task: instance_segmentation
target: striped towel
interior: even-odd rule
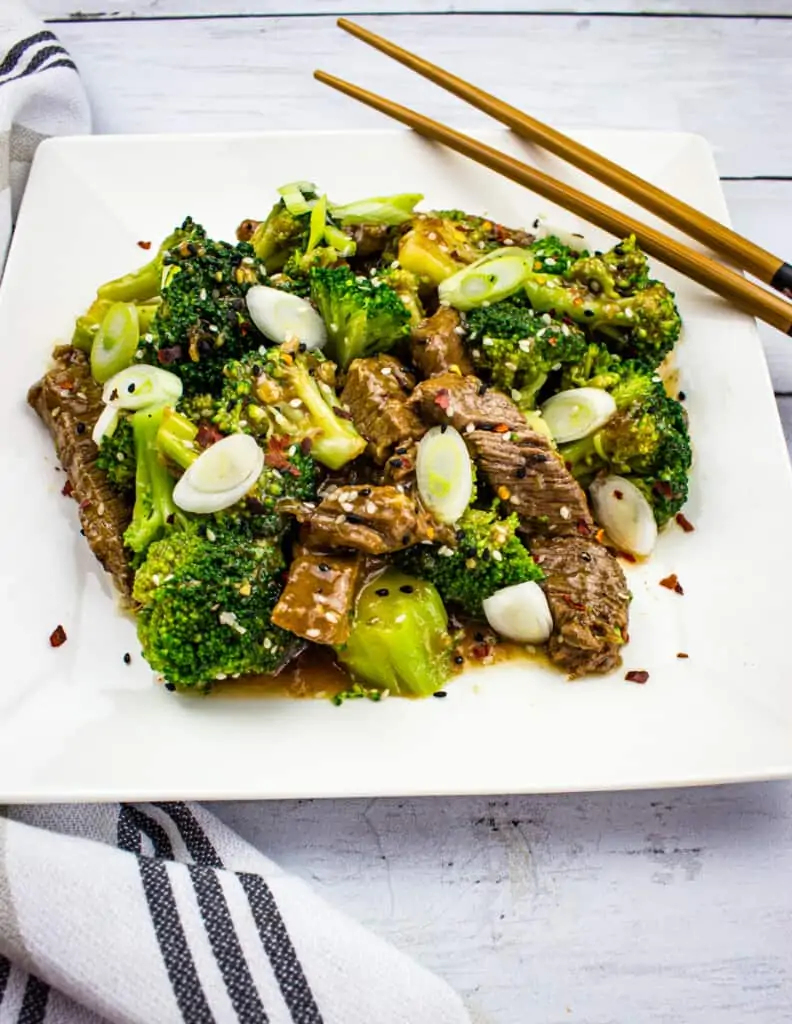
[[[34,152],[39,142],[51,136],[82,134],[90,131],[90,114],[87,100],[73,61],[52,32],[47,30],[15,0],[0,0],[0,270],[3,265],[15,218]]]
[[[11,808],[0,819],[0,1024],[213,1024],[464,1024],[470,1020],[459,999],[444,983],[322,901],[302,882],[289,876],[200,807],[178,802],[152,805],[75,805]],[[0,0],[0,269],[35,147],[46,136],[88,132],[90,111],[74,64],[55,37],[12,0]]]
[[[0,820],[0,1024],[178,1024],[226,1024],[470,1024],[462,1003],[446,984],[321,900],[303,882],[285,873],[200,806],[182,803],[41,806],[9,808]]]

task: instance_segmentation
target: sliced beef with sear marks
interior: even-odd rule
[[[409,397],[416,380],[393,356],[380,354],[374,357],[355,360],[350,364],[340,402],[349,409],[356,428],[368,442],[368,454],[380,465],[385,462],[391,449],[399,444],[420,438],[427,429],[409,403]]]
[[[101,387],[91,376],[88,356],[72,346],[60,346],[54,352],[55,366],[28,390],[28,401],[52,434],[58,456],[71,484],[73,496],[78,503],[81,525],[90,548],[123,594],[130,595],[132,575],[122,536],[131,519],[131,507],[117,495],[108,482],[105,472],[96,465],[98,449],[92,438],[92,430],[103,408]]]
[[[461,336],[461,319],[459,313],[450,307],[440,307],[434,315],[422,321],[413,329],[411,337],[411,354],[416,367],[425,379],[446,373],[454,366],[462,376],[472,374],[474,369]]]
[[[547,647],[549,658],[572,677],[610,671],[621,663],[621,646],[626,642],[630,596],[625,576],[619,563],[606,548],[592,540],[581,537],[569,537],[550,540],[536,540],[531,545],[531,554],[546,575],[543,585],[554,621],[554,630]]]
[[[288,581],[272,614],[272,621],[278,626],[315,643],[334,645],[345,643],[350,633],[350,618],[359,586],[362,580],[362,557],[358,554],[327,553],[296,547],[289,571]]]

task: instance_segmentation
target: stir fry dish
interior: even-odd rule
[[[501,640],[536,649],[569,677],[609,672],[621,663],[631,598],[621,561],[649,558],[660,531],[686,501],[692,451],[683,407],[665,389],[661,367],[679,338],[681,322],[672,292],[649,274],[646,257],[630,237],[605,252],[589,252],[581,235],[514,229],[457,210],[418,212],[419,194],[378,197],[337,206],[308,181],[286,185],[264,220],[242,220],[234,244],[209,238],[201,225],[187,217],[140,269],[104,284],[27,398],[52,435],[87,542],[135,614],[141,653],[170,690],[206,691],[222,679],[273,676],[317,646],[332,653],[351,696],[424,696],[440,692],[464,661],[462,634],[486,653]]]

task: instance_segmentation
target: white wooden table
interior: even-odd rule
[[[792,784],[769,784],[708,789],[560,797],[283,802],[217,805],[215,812],[282,865],[306,878],[326,897],[448,979],[465,997],[478,1024],[779,1024],[792,1018]],[[772,250],[792,260],[792,0],[543,0],[535,5],[507,0],[392,0],[386,6],[399,17],[365,19],[374,27],[559,126],[677,129],[701,132],[714,147],[736,228]],[[30,0],[71,50],[88,85],[98,132],[172,131],[375,126],[379,116],[332,94],[312,80],[310,71],[320,65],[464,128],[481,124],[483,118],[333,28],[332,14],[377,12],[376,0],[110,0],[90,0],[91,14],[74,13],[79,0]],[[792,438],[792,342],[762,330],[788,443]]]

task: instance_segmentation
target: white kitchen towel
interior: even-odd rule
[[[7,808],[0,820],[0,1024],[183,1024],[470,1024],[462,1002],[445,983],[323,901],[306,884],[284,872],[198,805],[181,803],[40,806]]]
[[[3,265],[14,221],[34,153],[39,142],[51,136],[82,134],[90,131],[90,114],[87,99],[74,63],[53,32],[32,16],[18,0],[0,0],[0,271]]]

